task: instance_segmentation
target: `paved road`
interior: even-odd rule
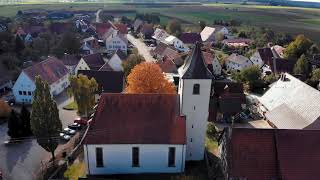
[[[35,174],[40,170],[41,166],[41,159],[48,159],[48,156],[52,156],[38,145],[35,139],[30,139],[18,144],[10,145],[4,145],[3,142],[8,139],[7,132],[7,123],[0,125],[0,169],[3,173],[4,179],[7,180],[31,180],[36,179]],[[66,92],[60,96],[56,98],[56,99],[58,105],[60,118],[64,128],[68,124],[72,122],[76,115],[75,111],[68,111],[62,110],[62,107],[72,101],[67,97]]]
[[[130,34],[128,34],[127,37],[128,41],[130,42],[138,49],[139,53],[140,54],[144,57],[147,62],[156,62],[156,58],[155,60],[150,54],[150,48],[145,45],[140,39],[136,39],[135,37]]]

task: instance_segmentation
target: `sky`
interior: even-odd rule
[[[320,0],[290,0],[293,1],[298,1],[311,2],[319,2],[320,4]]]

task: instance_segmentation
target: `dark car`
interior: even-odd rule
[[[79,117],[75,119],[74,122],[75,123],[80,124],[82,126],[86,126],[87,125],[87,121],[89,120]]]
[[[69,124],[68,127],[69,128],[74,130],[78,130],[81,129],[81,125],[77,123],[71,123],[73,124]]]

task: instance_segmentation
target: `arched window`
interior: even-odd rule
[[[199,95],[200,93],[200,84],[194,84],[193,89],[193,94],[195,95]]]

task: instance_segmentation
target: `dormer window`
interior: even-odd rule
[[[195,95],[199,95],[200,93],[200,84],[194,84],[193,89],[193,94]]]

